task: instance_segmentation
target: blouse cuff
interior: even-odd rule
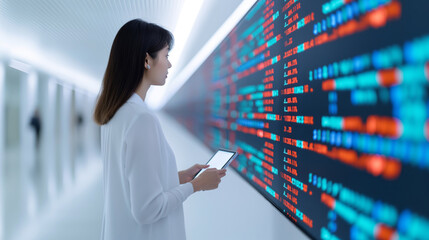
[[[183,198],[183,201],[187,199],[187,197],[189,197],[193,192],[194,194],[194,191],[193,186],[191,182],[186,183],[179,186],[179,188]]]

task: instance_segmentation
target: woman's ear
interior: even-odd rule
[[[153,61],[152,62],[152,58],[147,52],[146,54],[145,63],[145,67],[148,71],[150,69]]]

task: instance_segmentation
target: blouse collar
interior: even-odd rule
[[[133,93],[131,97],[129,98],[128,102],[132,102],[142,106],[146,108],[146,105],[142,98],[136,93]]]

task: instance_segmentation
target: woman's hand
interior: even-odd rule
[[[179,180],[180,184],[183,184],[191,181],[196,174],[201,170],[209,167],[209,165],[206,165],[196,164],[191,167],[190,168],[179,172]]]
[[[225,176],[226,174],[226,169],[217,170],[216,168],[212,168],[205,170],[201,175],[191,181],[193,185],[194,191],[195,192],[203,190],[210,190],[218,188],[219,183],[221,182],[221,178]]]

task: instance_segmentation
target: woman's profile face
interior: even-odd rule
[[[149,56],[149,58],[153,61],[149,61],[150,69],[146,69],[145,75],[146,75],[148,80],[150,81],[151,85],[164,85],[167,77],[168,71],[168,69],[172,66],[169,60],[168,59],[169,48],[170,47],[166,46],[157,53],[157,57],[154,59]]]

